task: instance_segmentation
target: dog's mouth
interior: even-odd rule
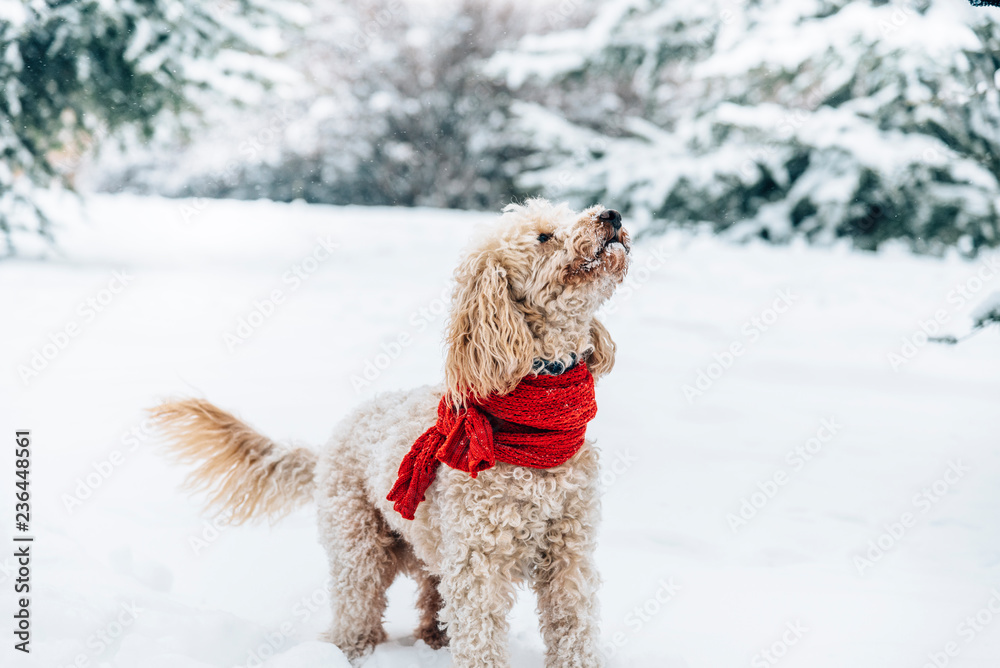
[[[598,230],[599,238],[588,248],[566,267],[564,279],[567,283],[582,283],[597,279],[600,275],[614,277],[619,282],[624,279],[630,260],[630,238],[623,227],[617,230],[607,229]]]
[[[609,235],[598,249],[593,259],[597,260],[603,255],[619,252],[627,254],[630,252],[630,245],[627,233],[622,229]]]
[[[631,249],[629,237],[627,231],[623,228],[616,230],[606,229],[605,227],[603,238],[600,242],[590,262],[600,262],[608,258],[613,255],[621,254],[628,255]]]

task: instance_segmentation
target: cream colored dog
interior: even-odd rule
[[[536,593],[549,668],[592,667],[603,664],[598,647],[598,575],[592,559],[599,503],[597,453],[588,442],[565,464],[546,470],[499,463],[475,477],[442,464],[413,521],[403,519],[386,499],[402,459],[418,437],[434,423],[442,392],[461,402],[467,396],[509,392],[530,373],[567,367],[583,359],[596,378],[612,370],[615,345],[594,313],[624,278],[630,261],[630,245],[618,213],[595,206],[580,213],[537,199],[506,207],[501,218],[476,241],[456,271],[456,287],[448,326],[445,386],[381,394],[345,419],[321,453],[278,445],[229,414],[200,399],[164,403],[153,412],[182,459],[198,464],[191,481],[210,492],[210,502],[229,511],[237,524],[259,515],[277,517],[312,499],[317,503],[320,540],[328,553],[332,586],[332,622],[326,637],[355,662],[387,637],[382,624],[388,587],[400,572],[418,581],[422,619],[415,635],[435,649],[449,644],[455,667],[498,668],[508,666],[507,619],[518,583],[529,582]]]

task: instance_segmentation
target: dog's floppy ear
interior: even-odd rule
[[[604,325],[594,317],[590,330],[592,351],[587,359],[587,364],[592,374],[596,378],[608,373],[612,370],[615,360],[616,345]]]
[[[523,314],[513,303],[506,271],[489,251],[472,255],[456,271],[456,285],[446,338],[448,347],[445,365],[447,390],[453,401],[460,405],[466,396],[483,398],[492,393],[505,394],[513,390],[519,381],[531,371],[533,358],[533,340]]]

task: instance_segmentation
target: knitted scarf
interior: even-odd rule
[[[596,415],[594,380],[586,365],[581,362],[561,375],[528,375],[511,392],[502,396],[494,394],[479,402],[467,402],[466,406],[457,410],[445,395],[438,404],[437,422],[416,440],[399,467],[398,478],[387,497],[403,518],[412,520],[417,507],[423,500],[441,462],[476,477],[479,472],[493,467],[497,461],[539,469],[555,467],[569,460],[583,445],[587,423]]]

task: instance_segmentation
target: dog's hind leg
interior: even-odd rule
[[[421,569],[418,573],[414,574],[418,587],[418,598],[417,605],[421,613],[420,622],[415,634],[417,638],[422,640],[433,649],[439,649],[448,645],[449,639],[447,633],[440,622],[440,613],[444,603],[439,591],[440,581],[439,577],[432,575]]]
[[[403,545],[391,531],[378,510],[359,494],[344,493],[346,485],[331,484],[323,490],[342,490],[330,495],[321,493],[319,499],[319,524],[321,539],[327,551],[330,570],[332,621],[324,639],[337,645],[352,662],[363,655],[387,638],[383,625],[383,617],[386,606],[386,591],[398,573]]]

